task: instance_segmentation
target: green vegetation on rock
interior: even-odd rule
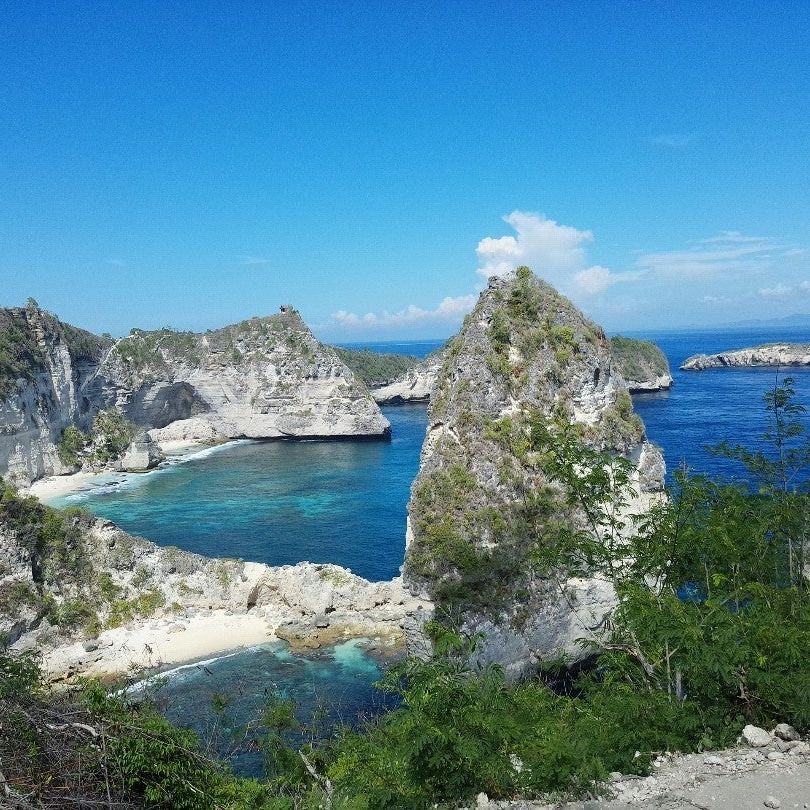
[[[333,347],[341,361],[367,386],[371,388],[381,386],[391,382],[416,366],[419,362],[418,358],[406,355],[340,347]]]
[[[0,309],[0,402],[14,392],[17,380],[33,381],[38,373],[47,369],[47,346],[59,340],[63,340],[73,360],[79,362],[96,362],[100,360],[104,350],[112,343],[111,338],[98,336],[60,321],[50,314],[39,309],[35,301],[30,299],[25,308]]]
[[[130,422],[115,407],[97,413],[90,432],[86,433],[74,426],[68,426],[63,432],[57,445],[57,450],[60,458],[65,464],[75,466],[86,464],[90,466],[102,466],[121,457],[130,445],[137,431],[137,427]]]
[[[198,365],[202,357],[198,336],[191,332],[181,332],[166,328],[154,331],[148,331],[133,329],[129,336],[118,341],[115,345],[114,350],[128,367],[137,372],[147,369],[161,369],[165,367],[167,358]]]
[[[636,381],[643,381],[651,377],[668,375],[670,371],[668,361],[659,347],[654,342],[620,336],[615,336],[610,339],[613,355],[620,371],[625,380]]]

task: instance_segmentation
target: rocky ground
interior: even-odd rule
[[[604,798],[577,802],[493,802],[483,794],[478,797],[477,808],[520,810],[681,810],[685,808],[697,808],[701,810],[755,810],[763,808],[807,808],[810,804],[810,746],[789,726],[780,723],[772,732],[746,725],[738,748],[695,755],[662,755],[655,761],[652,775],[645,777],[612,774],[610,783],[606,785]]]

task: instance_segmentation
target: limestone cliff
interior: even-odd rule
[[[528,420],[536,415],[580,424],[583,440],[591,446],[625,456],[634,463],[635,509],[643,509],[663,486],[663,460],[659,451],[648,443],[604,333],[547,284],[535,278],[526,267],[508,277],[492,279],[446,352],[430,407],[427,434],[409,505],[409,529],[404,574],[412,593],[434,600],[436,619],[471,634],[483,633],[479,657],[500,662],[513,677],[525,673],[539,660],[583,654],[576,640],[587,635],[586,628],[597,626],[615,599],[610,584],[593,579],[573,579],[558,571],[543,571],[533,564],[533,550],[546,532],[565,519],[577,527],[578,515],[566,506],[561,493],[537,466],[514,448],[525,441]],[[410,616],[409,643],[416,653],[428,643],[424,627],[431,612]]]
[[[148,428],[163,429],[172,424],[172,429],[154,434],[158,438],[179,437],[189,439],[240,438],[383,437],[391,428],[364,387],[331,349],[317,342],[296,310],[284,306],[278,315],[254,319],[203,334],[181,333],[165,330],[150,332],[136,331],[114,345],[98,372],[114,394],[114,404],[131,422]],[[188,424],[173,424],[192,419]]]
[[[203,334],[176,332],[168,329],[151,332],[137,331],[118,341],[96,336],[63,323],[31,302],[25,309],[0,310],[0,475],[24,485],[45,475],[69,472],[73,467],[58,457],[57,442],[69,425],[88,432],[98,411],[114,407],[139,427],[153,431],[152,439],[217,440],[236,438],[386,437],[391,429],[367,391],[331,349],[317,342],[296,311],[285,306],[278,315],[250,320]],[[144,450],[149,463],[149,441],[141,437],[138,446],[131,448],[132,464],[142,468]]]
[[[673,381],[666,356],[656,344],[650,341],[616,336],[611,339],[612,352],[618,369],[624,378],[631,394],[655,392],[671,389]]]
[[[113,341],[60,322],[57,318],[39,309],[33,301],[24,308],[0,309],[0,474],[22,482],[30,481],[48,474],[66,472],[71,469],[59,459],[56,445],[63,430],[71,425],[87,430],[98,407],[100,393],[96,373],[99,363]]]
[[[430,398],[443,362],[443,352],[439,351],[432,354],[404,373],[401,377],[386,385],[372,389],[371,393],[378,404],[402,404],[414,402],[427,402]]]
[[[695,355],[687,358],[681,366],[681,370],[698,371],[710,368],[735,367],[785,367],[810,366],[810,344],[773,343],[765,345],[708,355],[704,354]]]

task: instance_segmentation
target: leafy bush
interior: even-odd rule
[[[86,449],[92,438],[76,427],[70,424],[63,432],[57,445],[57,450],[60,460],[67,465],[72,466],[78,465],[80,461],[80,454]]]

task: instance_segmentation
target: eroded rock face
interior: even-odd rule
[[[155,468],[165,457],[158,444],[146,431],[140,431],[135,437],[117,465],[121,471],[140,472]]]
[[[295,309],[284,307],[279,315],[251,320],[205,334],[162,332],[136,333],[116,343],[98,372],[115,387],[115,404],[133,423],[158,430],[181,420],[189,420],[184,437],[208,439],[213,435],[223,438],[384,437],[391,428],[370,396],[333,350],[317,342]],[[195,426],[201,435],[194,435]]]
[[[702,354],[691,356],[679,367],[683,370],[698,371],[711,368],[732,367],[749,367],[810,366],[810,344],[797,344],[779,343],[737,350],[710,355]]]
[[[97,411],[114,406],[130,420],[151,433],[154,440],[213,441],[235,438],[387,437],[391,427],[368,392],[330,348],[318,343],[295,310],[285,306],[278,315],[255,319],[204,334],[167,331],[137,332],[117,342],[72,328],[34,306],[18,310],[0,310],[0,334],[15,339],[20,361],[7,369],[0,366],[0,474],[23,486],[45,475],[71,472],[71,468],[60,460],[56,447],[63,430],[71,425],[87,432]],[[132,458],[133,469],[151,463],[147,441],[142,439]]]
[[[565,505],[558,485],[550,481],[525,448],[531,418],[578,423],[586,445],[625,456],[634,464],[632,511],[644,510],[663,488],[664,463],[659,450],[646,441],[643,425],[634,413],[626,385],[617,369],[607,336],[553,289],[523,268],[507,278],[493,278],[447,350],[430,405],[428,430],[409,506],[409,530],[404,571],[406,584],[413,593],[436,603],[435,618],[468,634],[483,633],[478,660],[499,662],[512,677],[520,677],[541,662],[565,656],[576,659],[586,654],[578,639],[592,639],[605,615],[616,603],[611,584],[597,579],[575,579],[558,570],[543,570],[532,562],[532,550],[555,520],[577,523],[583,516]],[[424,626],[432,617],[424,612],[409,617],[408,640],[412,652],[427,648]]]
[[[16,363],[0,369],[0,475],[23,484],[49,474],[69,472],[73,469],[59,458],[56,445],[63,430],[72,424],[86,431],[98,409],[99,390],[95,376],[98,365],[112,341],[66,325],[32,304],[22,308],[0,310],[0,329],[7,354],[16,359]]]
[[[372,390],[372,395],[378,404],[402,404],[416,402],[425,402],[429,400],[436,383],[439,371],[442,365],[442,352],[431,355],[393,382]]]
[[[12,513],[18,507],[0,514],[0,638],[21,648],[55,649],[77,639],[92,638],[103,629],[152,617],[179,617],[225,610],[237,615],[254,611],[267,617],[273,625],[298,628],[305,635],[330,628],[342,637],[369,635],[402,640],[405,612],[416,610],[418,603],[397,579],[387,582],[370,582],[337,565],[305,563],[276,567],[230,559],[208,558],[172,547],[163,547],[124,532],[111,522],[83,514],[62,513],[63,539],[55,539],[52,531],[49,544],[36,543],[34,530],[17,531]],[[33,501],[28,526],[43,526],[58,513]]]

